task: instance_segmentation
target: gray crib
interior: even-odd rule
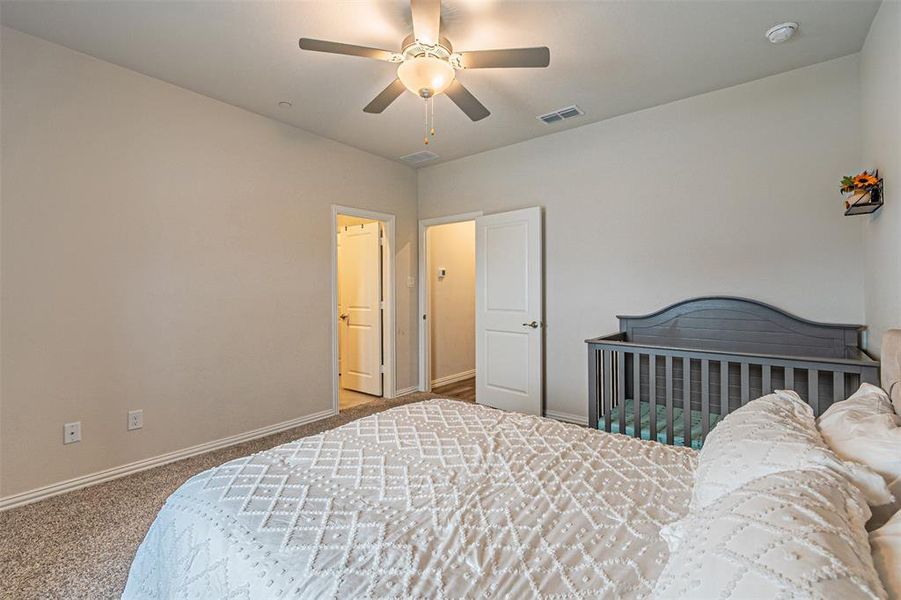
[[[733,297],[707,297],[685,300],[646,316],[620,316],[620,332],[586,341],[589,353],[589,426],[670,444],[699,448],[708,433],[722,417],[751,400],[779,389],[794,389],[818,415],[832,403],[848,396],[863,382],[878,383],[878,363],[861,349],[864,326],[821,323],[805,320],[758,301]]]

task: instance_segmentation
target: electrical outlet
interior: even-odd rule
[[[76,443],[81,441],[81,422],[73,422],[64,424],[64,444]]]
[[[135,430],[143,428],[143,409],[128,411],[127,430]]]

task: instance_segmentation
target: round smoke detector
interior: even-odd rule
[[[797,22],[787,22],[772,27],[766,32],[765,36],[772,44],[780,44],[790,39],[796,32],[799,26]]]

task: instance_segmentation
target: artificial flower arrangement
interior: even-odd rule
[[[845,207],[847,210],[851,206],[860,202],[865,198],[869,197],[869,202],[879,202],[879,187],[881,180],[878,175],[878,170],[864,171],[854,176],[846,176],[842,178],[841,183],[840,191],[850,196],[845,201]]]

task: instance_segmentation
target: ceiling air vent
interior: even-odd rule
[[[550,124],[583,115],[585,114],[578,106],[574,105],[566,107],[536,117],[546,124]]]
[[[433,152],[429,151],[420,151],[400,157],[400,160],[414,166],[439,158],[439,156]]]

